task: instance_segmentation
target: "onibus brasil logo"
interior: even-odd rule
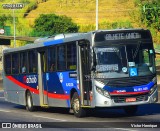
[[[14,4],[8,3],[4,4],[2,4],[3,9],[22,9],[25,5],[22,3],[16,3]]]

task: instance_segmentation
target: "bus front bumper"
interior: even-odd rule
[[[156,103],[158,100],[158,89],[156,89],[151,95],[147,94],[143,95],[138,95],[134,96],[136,95],[130,96],[111,96],[111,98],[108,98],[98,93],[96,93],[96,98],[94,99],[95,101],[93,105],[95,106],[93,107],[118,107],[135,105],[139,105],[152,103]],[[134,102],[126,102],[127,97],[128,98],[136,98],[136,101]]]

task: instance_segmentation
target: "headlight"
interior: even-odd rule
[[[98,93],[103,95],[103,92],[100,88],[96,87],[96,89]]]
[[[151,88],[149,93],[151,94],[149,95],[153,94],[153,92],[157,89],[157,85],[156,84]]]
[[[103,94],[105,97],[109,97],[109,95],[108,91],[105,91],[104,89]]]
[[[96,89],[98,93],[104,96],[109,98],[110,97],[109,92],[100,88],[96,86]]]

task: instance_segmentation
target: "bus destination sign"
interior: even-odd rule
[[[105,40],[118,40],[131,39],[140,39],[141,38],[141,34],[133,32],[134,33],[119,33],[111,34],[107,34],[103,37],[105,37]]]
[[[95,42],[112,41],[127,40],[138,40],[143,39],[148,40],[152,40],[151,35],[149,30],[137,30],[129,31],[123,30],[125,31],[121,30],[123,31],[106,31],[96,32],[95,37]]]

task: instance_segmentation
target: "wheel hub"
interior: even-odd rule
[[[31,98],[32,97],[28,96],[28,102],[27,102],[29,107],[31,107]]]
[[[79,111],[79,101],[80,100],[76,99],[74,101],[73,107],[76,113],[80,112]]]

